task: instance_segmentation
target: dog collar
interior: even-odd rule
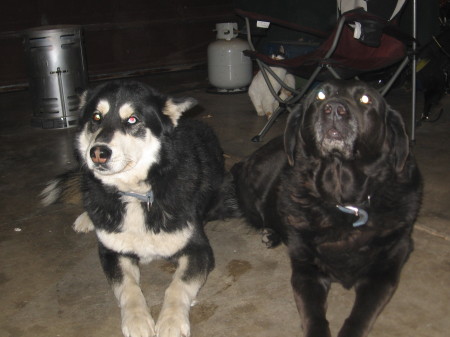
[[[152,204],[154,200],[154,195],[152,190],[151,190],[145,194],[140,194],[132,192],[119,192],[119,194],[125,196],[129,196],[134,197],[142,201],[147,203],[147,209],[149,209]]]
[[[358,221],[357,219],[353,224],[353,227],[358,227],[366,224],[368,220],[368,214],[364,209],[353,206],[348,206],[350,205],[344,206],[340,205],[336,205],[337,208],[341,211],[345,213],[352,214],[358,217]]]

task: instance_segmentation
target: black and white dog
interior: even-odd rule
[[[72,187],[80,182],[85,212],[76,220],[75,229],[79,231],[95,230],[98,240],[100,260],[105,274],[113,289],[121,308],[123,335],[129,337],[145,337],[152,336],[169,337],[190,336],[189,310],[192,303],[214,265],[213,253],[203,228],[204,223],[214,216],[225,185],[223,152],[213,131],[203,123],[179,117],[196,102],[193,98],[178,99],[167,97],[142,83],[133,81],[114,81],[99,86],[86,92],[82,97],[80,122],[75,145],[81,168],[79,172],[65,174],[50,183],[43,193],[45,204],[50,204],[60,199]],[[172,281],[165,293],[164,303],[156,324],[150,314],[143,294],[139,285],[140,274],[139,265],[159,258],[170,259],[178,264]]]

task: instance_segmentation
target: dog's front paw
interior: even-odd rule
[[[88,212],[85,212],[78,216],[73,225],[73,228],[75,232],[86,233],[95,229],[94,225],[93,225],[92,221],[87,213]]]
[[[266,228],[264,229],[263,229],[261,233],[262,237],[262,241],[266,246],[268,248],[273,248],[277,246],[281,243],[281,239],[280,236],[271,229]]]
[[[142,309],[140,310],[128,310],[122,313],[122,332],[125,337],[151,337],[155,336],[155,324],[153,319],[147,310]]]
[[[162,313],[162,315],[160,316],[156,325],[156,337],[190,337],[190,325],[188,317],[180,313],[176,314],[177,313]]]

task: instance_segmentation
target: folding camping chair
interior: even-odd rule
[[[354,78],[360,75],[398,65],[390,79],[380,90],[381,94],[385,95],[408,64],[411,58],[415,60],[414,53],[407,53],[408,43],[415,50],[415,38],[399,31],[392,20],[388,20],[369,13],[361,7],[345,12],[341,15],[334,29],[330,35],[313,29],[265,15],[236,9],[236,13],[245,19],[247,38],[251,49],[243,53],[255,59],[272,95],[278,100],[279,105],[259,134],[251,139],[255,142],[261,141],[278,117],[291,106],[299,102],[306,94],[316,81],[322,81],[329,78],[346,79]],[[278,60],[256,50],[252,40],[251,19],[253,24],[256,21],[258,27],[265,26],[270,23],[283,27],[312,35],[323,39],[322,43],[313,51],[304,55]],[[270,67],[282,67],[292,74],[308,79],[305,85],[299,90],[287,86],[273,71]],[[284,100],[280,99],[270,83],[269,74],[285,89],[293,94]],[[415,78],[413,78],[413,98],[411,140],[414,140],[415,116]],[[398,0],[394,16],[407,0]],[[415,69],[415,61],[412,68]]]

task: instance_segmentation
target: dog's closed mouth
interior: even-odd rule
[[[136,165],[137,164],[133,161],[128,161],[125,163],[123,163],[123,167],[117,170],[113,168],[116,165],[110,165],[114,162],[113,160],[103,164],[102,163],[98,164],[94,164],[94,165],[93,169],[97,172],[103,175],[112,175],[120,173],[123,173],[132,170]]]
[[[341,152],[344,154],[348,155],[350,151],[349,146],[346,142],[344,138],[344,134],[335,127],[330,127],[325,133],[323,139],[321,143],[322,148],[326,153],[335,152]]]
[[[108,169],[106,165],[102,164],[96,164],[94,168],[95,170],[100,171],[107,171]]]

